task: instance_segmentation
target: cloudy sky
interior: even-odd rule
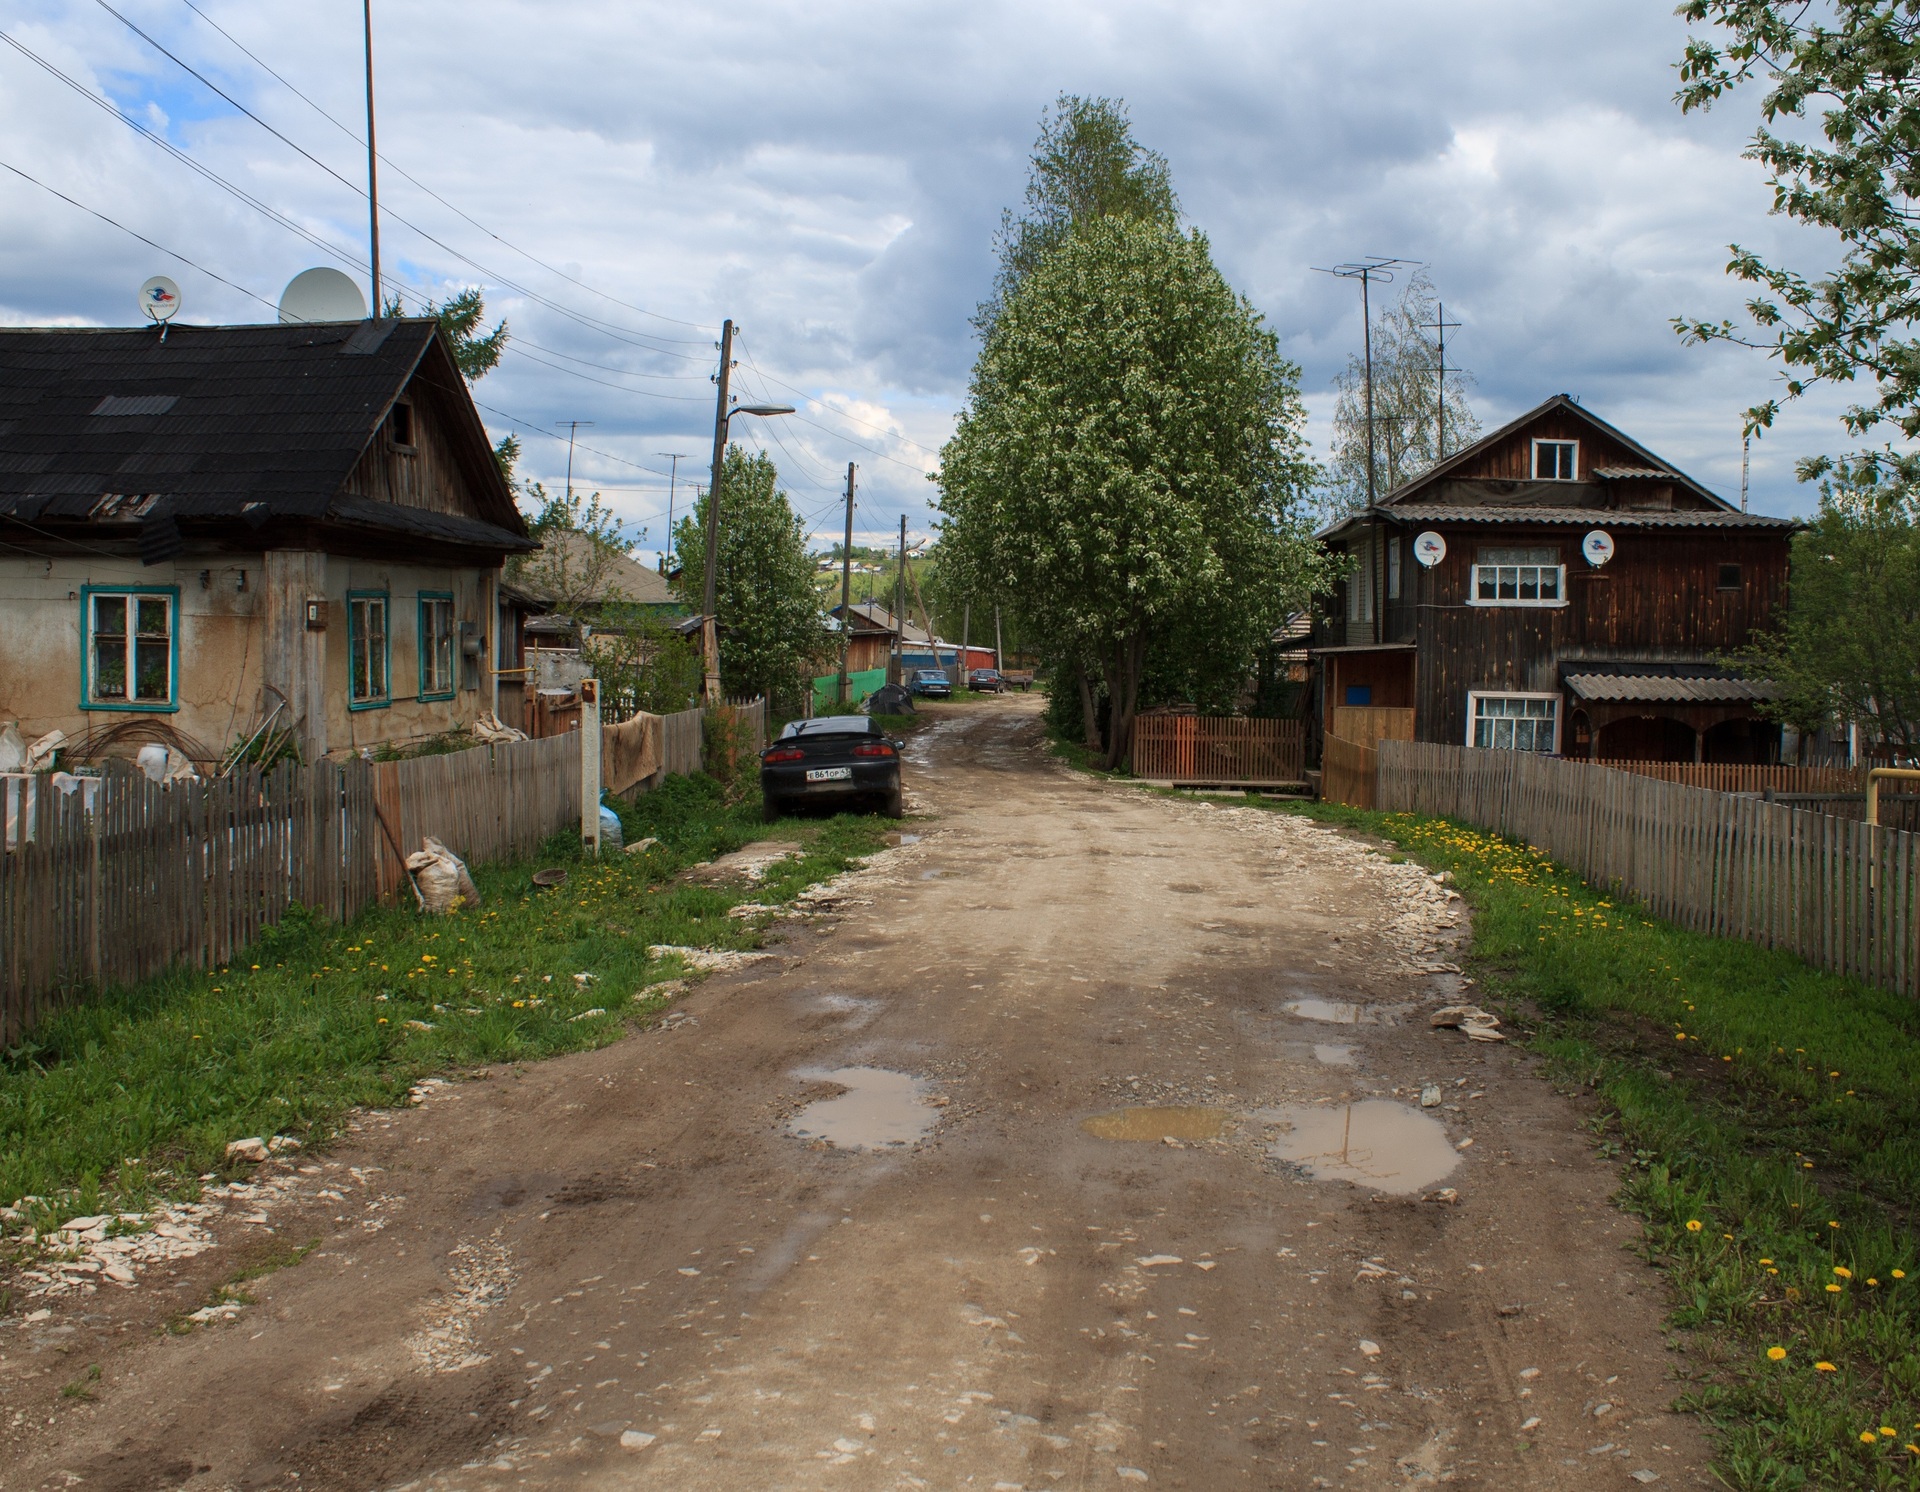
[[[599,488],[650,549],[664,534],[671,460],[701,479],[711,438],[713,348],[723,316],[740,323],[738,390],[799,406],[794,418],[735,421],[736,434],[769,450],[810,526],[835,533],[846,462],[860,464],[860,531],[931,528],[926,472],[962,401],[975,343],[967,319],[991,282],[997,218],[1020,199],[1037,118],[1060,91],[1124,98],[1143,141],[1167,155],[1187,214],[1299,364],[1322,451],[1335,376],[1362,335],[1356,293],[1315,268],[1374,254],[1424,262],[1444,299],[1487,426],[1566,391],[1726,495],[1739,496],[1739,410],[1769,394],[1774,372],[1757,354],[1683,347],[1669,317],[1736,314],[1742,298],[1722,269],[1735,239],[1811,269],[1831,260],[1831,244],[1768,215],[1765,181],[1739,151],[1754,122],[1750,98],[1687,118],[1670,102],[1684,33],[1665,0],[1494,0],[1337,6],[1293,0],[979,0],[966,6],[851,0],[737,0],[727,4],[374,0],[385,269],[412,300],[478,283],[513,329],[512,351],[475,393],[493,430],[523,435],[523,474],[557,483],[566,465],[561,421],[582,420],[574,483]],[[351,0],[110,0],[22,0],[1,0],[0,225],[0,320],[14,324],[129,324],[138,283],[159,271],[181,282],[189,322],[266,320],[288,278],[314,263],[365,274],[362,12]],[[1765,512],[1806,511],[1793,459],[1845,446],[1831,397],[1797,405],[1753,453],[1753,506]],[[184,63],[287,138],[279,139],[180,65]]]

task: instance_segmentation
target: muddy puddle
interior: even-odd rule
[[[1327,1043],[1315,1043],[1312,1048],[1315,1061],[1325,1065],[1342,1066],[1355,1066],[1355,1049],[1350,1045]]]
[[[870,1150],[901,1148],[919,1141],[934,1125],[938,1112],[924,1097],[924,1082],[905,1074],[867,1066],[835,1069],[801,1069],[793,1075],[805,1082],[835,1084],[847,1092],[809,1104],[788,1122],[788,1132],[800,1139],[825,1141],[839,1149]]]
[[[1119,1109],[1091,1116],[1082,1122],[1081,1129],[1098,1138],[1115,1141],[1134,1141],[1158,1143],[1164,1140],[1198,1141],[1222,1138],[1230,1122],[1229,1112],[1220,1108],[1171,1106],[1140,1106]]]
[[[1399,1007],[1306,997],[1287,1001],[1281,1006],[1285,1012],[1300,1018],[1330,1023],[1356,1025],[1394,1025]]]
[[[1414,1108],[1388,1100],[1370,1099],[1346,1104],[1299,1105],[1264,1111],[1257,1117],[1270,1128],[1269,1154],[1298,1165],[1318,1180],[1345,1180],[1393,1195],[1413,1194],[1443,1179],[1460,1163],[1441,1123]]]

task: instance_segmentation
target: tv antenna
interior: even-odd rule
[[[670,472],[670,488],[668,522],[666,531],[668,544],[673,543],[673,519],[675,486],[677,481],[677,460],[688,458],[686,453],[655,452],[656,456],[668,458],[673,463]]]
[[[1377,505],[1373,373],[1371,351],[1370,289],[1372,283],[1393,283],[1398,269],[1419,267],[1418,262],[1397,258],[1368,255],[1361,261],[1350,262],[1317,270],[1340,278],[1355,279],[1361,283],[1363,300],[1364,388],[1367,453],[1367,506],[1371,508]]]
[[[1422,325],[1421,330],[1436,330],[1438,346],[1438,380],[1436,400],[1437,431],[1436,440],[1436,463],[1446,457],[1444,437],[1446,389],[1445,379],[1449,371],[1462,371],[1457,368],[1449,370],[1446,363],[1445,334],[1448,329],[1459,329],[1462,323],[1446,321],[1443,302],[1436,302],[1436,322]]]

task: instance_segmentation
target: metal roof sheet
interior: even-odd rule
[[[1725,677],[1690,677],[1649,674],[1611,673],[1567,673],[1564,684],[1575,697],[1594,702],[1659,703],[1734,703],[1767,701],[1775,697],[1776,691],[1768,682]]]
[[[1510,507],[1498,505],[1465,506],[1410,504],[1401,507],[1378,509],[1382,515],[1412,527],[1428,522],[1559,524],[1572,526],[1614,528],[1751,528],[1784,529],[1798,526],[1798,520],[1736,511],[1708,510],[1640,510],[1560,507]]]
[[[1663,468],[1627,466],[1605,466],[1593,468],[1592,475],[1604,479],[1614,480],[1631,479],[1647,479],[1678,480],[1678,474]]]

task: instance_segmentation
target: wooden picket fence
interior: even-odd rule
[[[1670,763],[1567,757],[1570,762],[1619,770],[1692,786],[1733,793],[1864,794],[1866,782],[1865,769],[1842,766],[1811,766],[1711,763]]]
[[[1378,747],[1327,734],[1322,741],[1321,797],[1354,807],[1369,809],[1375,807],[1375,789],[1378,755]]]
[[[1789,950],[1813,965],[1912,996],[1920,994],[1920,836],[1651,776],[1523,753],[1387,740],[1380,744],[1375,788],[1377,807],[1456,819],[1536,847],[1595,885],[1620,888],[1669,921],[1702,932]]]
[[[1134,724],[1131,764],[1136,777],[1178,785],[1259,787],[1292,785],[1304,781],[1305,725],[1298,720],[1168,714],[1138,716]]]

